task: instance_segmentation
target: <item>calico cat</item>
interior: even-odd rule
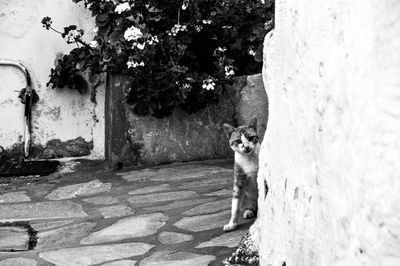
[[[222,228],[226,232],[234,230],[237,228],[240,207],[242,206],[244,210],[243,217],[246,219],[254,217],[257,211],[257,200],[258,196],[257,181],[257,174],[259,166],[258,155],[259,155],[260,145],[257,133],[257,118],[253,118],[250,122],[248,126],[242,126],[235,128],[228,124],[223,124],[223,129],[229,140],[229,144],[234,152],[234,179],[232,203],[231,216],[229,223]]]

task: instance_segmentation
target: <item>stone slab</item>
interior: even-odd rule
[[[122,219],[115,223],[101,230],[97,231],[93,233],[87,237],[81,240],[81,244],[95,244],[108,242],[119,241],[132,238],[148,236],[156,233],[158,229],[165,225],[168,217],[161,213],[155,213],[151,214],[147,214],[138,216],[130,217]]]
[[[187,207],[200,204],[214,200],[214,198],[201,198],[203,199],[199,199],[187,200],[179,201],[164,205],[159,206],[145,207],[144,208],[145,210],[154,211],[164,211],[173,209],[178,208]]]
[[[120,217],[134,214],[134,212],[131,208],[126,205],[116,205],[114,206],[110,206],[102,207],[98,209],[102,216],[105,218]]]
[[[140,266],[161,266],[159,265],[168,266],[207,266],[211,261],[215,259],[215,257],[210,255],[204,255],[186,252],[162,251],[153,253],[150,257],[145,258],[140,264]]]
[[[10,193],[5,193],[0,195],[0,203],[7,203],[20,202],[24,202],[31,201],[30,197],[26,195],[26,192],[8,192]]]
[[[38,265],[37,261],[33,260],[34,259],[20,258],[9,258],[0,261],[0,266],[36,266]]]
[[[206,193],[203,195],[210,196],[232,196],[232,189],[220,189],[222,190],[213,191],[215,192]]]
[[[219,200],[199,205],[189,210],[184,212],[183,215],[191,216],[196,215],[211,213],[214,213],[231,209],[231,203],[232,199],[228,198],[227,199]]]
[[[30,237],[27,229],[22,227],[12,226],[1,226],[0,229],[0,251],[24,251],[28,250]]]
[[[143,194],[147,194],[149,193],[163,191],[170,190],[170,188],[169,184],[159,184],[161,185],[154,186],[150,186],[137,189],[129,192],[128,194],[133,195]]]
[[[227,187],[233,185],[233,175],[232,177],[230,173],[227,173],[228,177],[221,177],[221,176],[199,180],[188,182],[183,184],[178,187],[180,189],[194,188],[201,187],[210,186],[214,187],[219,186]]]
[[[86,222],[87,223],[82,223],[53,230],[52,231],[40,232],[38,234],[38,241],[35,250],[47,250],[57,248],[65,247],[71,245],[71,243],[79,242],[80,239],[88,235],[93,229],[96,225],[96,223]]]
[[[31,223],[31,226],[37,231],[41,231],[49,229],[56,227],[57,227],[69,224],[75,221],[73,220],[63,220],[59,221],[44,222],[38,223]]]
[[[50,201],[48,202],[26,203],[13,204],[7,205],[0,205],[0,222],[9,221],[34,220],[41,219],[73,218],[82,217],[86,217],[87,215],[83,210],[81,205],[79,204],[68,201]]]
[[[117,260],[119,261],[115,261],[102,264],[102,266],[135,266],[136,262],[137,261],[131,260]]]
[[[223,226],[229,222],[231,210],[226,211],[215,214],[211,214],[189,217],[185,217],[180,220],[174,224],[178,228],[196,232],[209,230],[217,228],[221,228],[221,231]]]
[[[93,204],[98,205],[107,205],[114,204],[119,202],[118,199],[114,198],[110,196],[107,196],[103,197],[95,197],[82,199],[82,201]]]
[[[214,166],[192,165],[187,166],[176,167],[166,168],[155,168],[147,169],[139,171],[133,171],[120,176],[125,180],[130,181],[149,180],[166,182],[173,181],[191,179],[201,177],[207,175],[222,173],[233,173],[233,170],[224,168],[222,167]]]
[[[171,171],[161,174],[155,176],[151,178],[151,180],[156,181],[176,181],[181,180],[192,179],[202,177],[208,175],[218,174],[225,173],[229,173],[233,174],[233,170],[215,166],[192,166],[191,168],[187,169],[180,169],[178,168],[173,171]]]
[[[223,246],[231,248],[239,245],[241,240],[245,234],[246,234],[247,230],[237,230],[226,233],[222,234],[222,235],[205,242],[202,243],[196,246],[196,248],[202,248],[219,246]]]
[[[89,182],[70,185],[60,187],[54,190],[48,195],[44,198],[51,200],[55,200],[70,199],[82,196],[87,196],[109,191],[113,185],[110,183],[104,183],[97,179],[96,179]]]
[[[84,266],[103,263],[109,261],[118,260],[145,254],[154,246],[146,243],[134,243],[128,243],[107,245],[87,246],[63,249],[40,253],[39,257],[58,266]]]
[[[181,233],[169,232],[163,231],[165,232],[161,232],[157,239],[163,244],[175,244],[190,241],[194,239],[195,238],[191,235]]]
[[[173,201],[175,200],[187,198],[196,195],[196,192],[190,191],[177,191],[175,192],[168,192],[152,194],[140,195],[128,198],[127,201],[134,204],[146,203],[157,202]]]

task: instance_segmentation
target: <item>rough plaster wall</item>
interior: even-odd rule
[[[57,139],[64,141],[82,136],[86,141],[93,141],[94,148],[91,155],[95,157],[104,157],[104,87],[98,88],[97,105],[90,102],[90,95],[81,96],[78,92],[72,91],[66,88],[53,90],[46,87],[50,70],[53,66],[57,53],[66,53],[74,47],[65,43],[61,37],[53,32],[45,31],[40,22],[45,15],[53,18],[53,25],[57,30],[74,23],[85,30],[85,39],[90,41],[94,26],[90,13],[85,11],[82,5],[78,5],[69,0],[24,0],[14,1],[0,0],[0,58],[20,61],[27,67],[31,74],[34,87],[39,95],[40,100],[33,111],[33,144],[45,145],[48,140]],[[0,74],[1,78],[0,87],[0,109],[2,113],[0,117],[0,146],[7,148],[20,141],[19,136],[23,135],[23,106],[17,98],[17,93],[13,90],[19,90],[25,86],[24,76],[15,68],[0,66]]]
[[[257,130],[262,142],[267,126],[268,118],[268,99],[265,90],[261,74],[257,74],[255,75],[251,75],[246,77],[246,83],[241,86],[239,100],[235,107],[235,112],[236,118],[238,125],[246,125],[255,117],[257,117]],[[234,86],[238,86],[237,82]]]
[[[267,36],[265,44],[265,64],[263,76],[270,104],[269,122],[261,152],[259,173],[261,240],[260,247],[261,265],[318,265],[400,265],[400,58],[400,2],[396,0],[355,0],[351,1],[337,0],[319,1],[276,0],[276,27],[274,33]],[[264,181],[268,183],[269,191],[265,199]]]

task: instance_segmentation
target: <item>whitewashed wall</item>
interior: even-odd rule
[[[46,84],[57,53],[66,53],[75,47],[65,43],[61,37],[53,32],[46,31],[41,25],[41,21],[44,16],[49,16],[53,18],[55,28],[62,30],[64,26],[75,24],[85,30],[85,39],[90,41],[93,33],[94,22],[89,13],[80,5],[75,4],[70,0],[22,0],[14,1],[0,0],[0,59],[19,60],[27,67],[32,76],[33,84],[40,98],[40,102],[35,107],[33,113],[33,144],[45,145],[48,140],[57,139],[64,141],[81,137],[88,141],[93,141],[94,147],[91,156],[100,158],[104,157],[104,87],[98,88],[97,105],[91,103],[89,95],[81,96],[77,92],[66,89],[55,89],[47,88]],[[15,68],[0,66],[0,146],[7,148],[20,141],[23,131],[23,106],[17,98],[17,93],[13,90],[19,90],[25,86],[25,80],[21,72]]]
[[[260,249],[261,265],[400,265],[400,4],[399,0],[324,0],[299,1],[295,0],[276,0],[276,30],[266,38],[265,53],[264,81],[270,104],[268,129],[262,146],[259,184],[262,191],[260,201],[261,245]],[[269,185],[269,193],[264,200],[264,180]]]

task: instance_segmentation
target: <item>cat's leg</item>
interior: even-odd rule
[[[234,182],[233,193],[231,211],[231,218],[228,224],[226,224],[222,229],[226,232],[231,231],[236,229],[238,225],[239,212],[240,208],[240,201],[242,194],[242,184],[237,183],[239,182]]]
[[[249,182],[248,182],[246,187],[244,203],[245,207],[245,212],[244,210],[243,216],[245,219],[249,219],[255,216],[257,212],[258,189],[257,188],[257,176],[255,173],[254,175],[249,177]]]
[[[239,198],[233,198],[232,201],[231,214],[231,218],[228,224],[224,225],[223,230],[226,232],[231,231],[236,229],[238,224],[239,208],[240,204],[239,202]]]

